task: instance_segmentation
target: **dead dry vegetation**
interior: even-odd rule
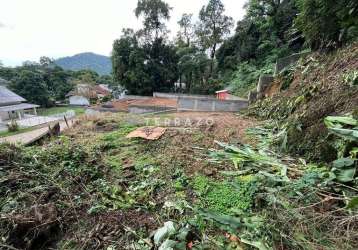
[[[1,144],[0,153],[0,213],[0,248],[9,249],[356,249],[358,240],[356,201],[357,191],[354,178],[347,181],[347,173],[337,173],[328,166],[309,164],[303,160],[290,157],[271,147],[282,141],[282,132],[274,132],[272,124],[232,114],[206,113],[182,113],[145,117],[120,114],[88,117],[61,137],[47,141],[40,145],[25,148]],[[153,124],[157,121],[168,129],[159,140],[127,139],[126,135],[140,126]],[[345,175],[346,181],[340,182],[339,174]],[[346,158],[342,167],[351,166]]]

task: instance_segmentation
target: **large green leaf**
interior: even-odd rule
[[[198,213],[202,216],[207,219],[209,219],[221,224],[226,225],[233,229],[239,229],[242,224],[241,220],[238,218],[226,215],[218,214],[209,211],[199,210],[198,209]]]
[[[354,177],[356,172],[356,168],[351,168],[347,169],[339,170],[336,175],[336,179],[340,182],[350,182],[354,180]]]
[[[280,171],[282,177],[287,181],[289,180],[287,176],[287,166],[275,155],[271,153],[264,150],[255,150],[247,145],[242,146],[238,147],[215,141],[219,145],[225,149],[222,151],[212,151],[210,155],[214,160],[219,160],[230,159],[234,163],[235,167],[244,166],[250,165],[251,167],[255,166],[259,168],[270,166],[275,172]]]
[[[266,250],[273,249],[269,247],[265,242],[261,241],[250,241],[245,239],[241,239],[242,242],[246,244],[254,247],[260,250]]]
[[[326,125],[327,123],[331,126],[332,123],[339,123],[347,125],[356,126],[358,126],[358,121],[355,119],[351,117],[347,116],[329,116],[325,118]]]
[[[330,128],[330,132],[331,131],[338,136],[343,138],[346,139],[353,141],[358,141],[358,130],[352,129],[333,128],[332,128]]]
[[[158,250],[173,250],[176,246],[178,242],[171,240],[168,239],[164,241],[163,244],[162,243]]]
[[[352,166],[354,163],[355,162],[354,159],[348,158],[340,158],[342,159],[338,159],[333,162],[333,167],[337,168],[341,168],[348,167]]]
[[[165,222],[163,227],[158,229],[155,233],[154,236],[154,243],[157,245],[165,239],[176,232],[176,230],[174,222],[170,221],[166,222]]]

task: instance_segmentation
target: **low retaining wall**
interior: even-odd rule
[[[275,70],[275,75],[277,75],[279,74],[285,69],[291,65],[297,62],[300,58],[305,56],[309,54],[311,52],[302,52],[304,53],[299,53],[293,54],[289,56],[282,58],[278,59],[276,63]]]
[[[259,79],[259,81],[257,87],[257,93],[261,93],[273,82],[274,78],[272,75],[264,74],[266,75],[261,75]]]
[[[213,98],[200,98],[202,99],[194,98],[182,97],[178,99],[178,110],[181,111],[191,111],[214,112],[235,112],[239,111],[248,107],[248,101],[244,100],[220,100]]]
[[[154,92],[153,95],[153,97],[158,98],[178,99],[181,98],[191,98],[202,99],[213,98],[213,96],[207,95],[192,95],[188,94],[172,93],[166,93]]]
[[[121,97],[116,99],[118,100],[129,99],[134,99],[143,100],[150,99],[153,97],[151,96],[146,96],[130,95],[125,95],[123,96],[119,96]]]
[[[137,114],[141,114],[152,113],[170,111],[176,111],[177,109],[172,107],[156,106],[135,105],[134,105],[130,105],[128,108],[128,112],[130,113]]]

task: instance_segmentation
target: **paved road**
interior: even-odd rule
[[[6,142],[12,144],[20,144],[27,145],[37,140],[50,132],[48,127],[44,127],[42,128],[36,129],[31,131],[6,137],[0,138],[0,144]],[[68,128],[65,122],[60,122],[60,127],[61,131],[63,131]],[[68,122],[71,128],[74,122],[73,120]]]

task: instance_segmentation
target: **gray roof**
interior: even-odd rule
[[[3,104],[15,103],[20,102],[25,102],[26,100],[20,96],[11,91],[7,88],[5,86],[1,86],[0,84],[0,106]]]
[[[18,104],[6,106],[0,106],[0,112],[6,112],[19,110],[23,110],[35,108],[39,107],[39,105],[24,103],[20,103],[22,104]]]

